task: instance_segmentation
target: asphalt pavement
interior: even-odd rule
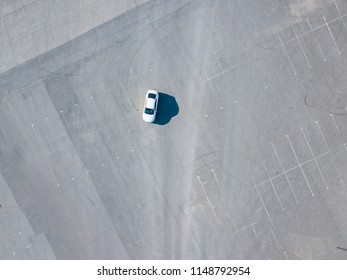
[[[2,46],[0,72],[0,259],[347,259],[347,125],[347,2],[343,0],[290,0],[282,1],[260,0],[199,0],[101,1],[35,1],[4,1],[0,9]],[[148,88],[160,91],[157,120],[150,125],[142,120],[144,98]]]

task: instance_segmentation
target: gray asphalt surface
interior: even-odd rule
[[[287,0],[153,1],[139,5],[69,41],[7,70],[0,75],[0,259],[331,259],[346,259],[347,237],[347,39],[347,1]],[[161,92],[156,124],[143,123],[141,116],[145,93],[150,88]],[[60,22],[61,30],[65,30],[64,22]]]

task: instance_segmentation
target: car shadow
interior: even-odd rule
[[[169,123],[171,119],[179,113],[179,107],[176,101],[175,97],[165,93],[159,92],[159,100],[156,118],[154,122],[155,124],[160,125],[165,125]]]

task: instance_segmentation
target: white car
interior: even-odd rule
[[[156,115],[159,98],[159,94],[157,91],[153,90],[149,90],[146,95],[146,96],[143,113],[143,120],[146,122],[154,122]]]

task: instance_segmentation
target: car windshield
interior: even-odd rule
[[[145,108],[145,113],[151,115],[155,114],[154,113],[154,109]]]
[[[152,98],[155,99],[156,97],[156,95],[152,93],[149,93],[148,96],[148,98]]]

